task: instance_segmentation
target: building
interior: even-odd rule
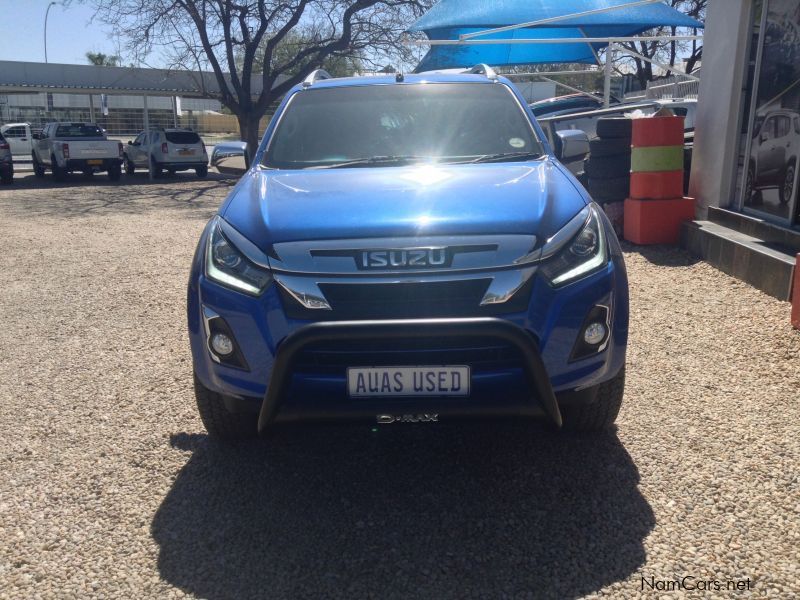
[[[94,121],[106,129],[110,135],[121,139],[132,135],[147,127],[189,127],[199,132],[208,142],[239,137],[237,120],[232,114],[225,114],[219,101],[220,89],[214,73],[161,69],[5,61],[0,61],[0,123],[29,122],[36,128],[51,120]],[[262,88],[261,76],[256,74],[251,83],[252,94],[257,97]],[[262,132],[268,122],[274,107],[262,118]],[[15,135],[13,130],[4,135]]]
[[[781,299],[789,299],[796,253],[800,253],[800,200],[798,196],[800,168],[800,3],[795,0],[709,0],[704,39],[703,62],[689,193],[697,199],[697,221],[684,230],[684,243],[689,250],[727,272]]]

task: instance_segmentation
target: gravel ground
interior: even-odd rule
[[[704,580],[750,579],[751,590],[736,597],[790,598],[799,588],[800,334],[789,328],[789,307],[675,250],[662,248],[626,252],[632,285],[632,319],[626,399],[616,433],[585,437],[554,434],[526,423],[413,426],[374,430],[367,426],[309,426],[279,431],[273,440],[230,447],[209,442],[195,411],[184,312],[187,271],[199,232],[232,184],[219,178],[199,181],[187,175],[152,185],[139,176],[112,187],[102,178],[58,186],[28,177],[0,190],[0,232],[4,249],[0,272],[0,399],[0,598],[96,598],[479,597],[731,597],[732,592],[663,592],[641,584],[691,576]]]

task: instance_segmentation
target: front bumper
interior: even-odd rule
[[[324,322],[313,323],[296,330],[284,339],[278,349],[268,389],[261,406],[258,423],[259,432],[263,432],[275,419],[291,385],[295,362],[304,349],[322,342],[351,342],[357,340],[379,340],[391,343],[403,339],[407,340],[469,338],[504,342],[512,346],[520,355],[527,385],[546,416],[558,427],[562,425],[561,415],[543,362],[533,337],[522,329],[505,320],[494,318],[436,319]],[[424,399],[417,407],[412,399],[371,401],[361,409],[371,415],[424,412],[467,414],[478,408],[473,400],[461,401]],[[498,405],[495,414],[519,414],[532,405],[529,401],[526,406],[512,405]],[[330,412],[339,412],[341,408],[331,405]]]

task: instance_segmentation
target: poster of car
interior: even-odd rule
[[[762,22],[760,39],[761,47],[757,81],[753,90],[751,118],[746,155],[746,172],[744,179],[742,204],[747,209],[768,214],[775,218],[789,223],[797,221],[798,205],[798,171],[800,167],[800,4],[795,0],[766,0],[765,5],[766,13]]]

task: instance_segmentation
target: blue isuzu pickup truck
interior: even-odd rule
[[[301,420],[365,419],[382,424],[442,422],[453,418],[508,416],[543,419],[555,426],[593,432],[613,425],[623,398],[629,303],[626,271],[617,238],[603,212],[559,160],[574,154],[578,140],[565,133],[555,154],[519,93],[509,81],[482,65],[465,72],[334,79],[318,70],[285,95],[248,169],[202,233],[192,265],[188,291],[188,319],[197,403],[204,426],[213,437],[235,439],[263,433],[276,423]]]

